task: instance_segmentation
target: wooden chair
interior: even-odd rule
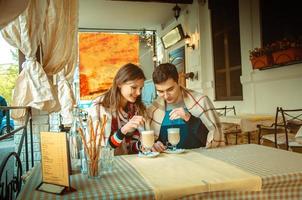
[[[302,109],[284,109],[281,107],[277,107],[276,112],[275,122],[271,126],[267,126],[259,125],[257,126],[259,130],[258,135],[258,143],[265,144],[276,147],[276,148],[280,148],[288,150],[292,150],[296,148],[302,148],[302,144],[298,143],[295,139],[295,136],[298,130],[302,125]],[[268,133],[264,134],[265,130]]]
[[[225,136],[225,141],[227,145],[229,144],[228,140],[228,136],[231,135],[235,135],[235,144],[238,144],[238,133],[241,133],[241,130],[239,126],[234,124],[222,124],[222,129]],[[226,106],[218,108],[213,108],[218,114],[219,116],[223,116],[236,115],[236,111],[235,106],[230,107]]]
[[[236,115],[236,111],[235,106],[229,107],[225,106],[223,107],[217,108],[213,108],[213,110],[215,110],[218,114],[220,116],[226,116],[232,112],[233,112],[233,115]]]

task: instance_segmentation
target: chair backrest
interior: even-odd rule
[[[302,124],[302,109],[283,109],[281,106],[280,110],[282,115],[282,119],[285,125],[286,131],[289,131],[293,133],[296,133]]]
[[[229,114],[236,115],[236,111],[235,106],[230,107],[226,106],[222,107],[216,108],[211,109],[214,110],[218,113],[219,116],[227,116]]]
[[[234,115],[236,115],[236,111],[235,106],[229,107],[226,106],[225,111],[225,116],[232,113]]]
[[[286,146],[288,150],[289,148],[289,143],[288,134],[291,133],[296,133],[298,130],[302,125],[302,108],[300,109],[284,109],[281,107],[277,107],[277,109],[275,121],[275,142],[277,146],[277,131],[278,127],[284,128],[283,129],[285,134],[286,140]],[[280,119],[281,117],[281,121]]]

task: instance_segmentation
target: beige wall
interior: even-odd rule
[[[239,112],[260,113],[274,113],[276,106],[281,106],[289,108],[302,108],[302,64],[293,65],[261,71],[257,70],[253,70],[249,58],[249,50],[261,46],[259,18],[258,1],[248,0],[240,0],[240,21],[242,72],[241,80],[243,87],[243,101],[214,101],[215,107],[216,106],[235,105]],[[211,35],[210,18],[210,14],[207,3],[200,3],[204,1],[194,0],[194,3],[188,7],[188,12],[183,12],[179,20],[183,27],[185,32],[188,32],[193,38],[194,42],[197,47],[193,50],[186,47],[186,62],[187,72],[198,72],[199,76],[199,80],[187,81],[187,87],[201,91],[208,95],[213,101],[214,99],[214,80]],[[179,23],[172,19],[163,29],[158,31],[160,36],[175,27]],[[167,53],[174,48],[184,45],[183,41],[163,52]]]
[[[186,83],[187,87],[201,91],[202,86],[201,71],[201,60],[199,42],[200,37],[199,18],[199,5],[197,1],[194,1],[194,3],[188,6],[186,10],[181,10],[181,15],[177,21],[175,18],[171,18],[166,24],[162,26],[162,28],[157,30],[158,32],[158,37],[160,38],[168,32],[179,24],[181,24],[185,34],[187,33],[192,37],[192,41],[195,45],[195,51],[190,48],[186,48],[185,51],[186,68],[186,72],[193,72],[198,75],[198,80],[195,79],[191,80],[187,80]],[[182,40],[168,49],[164,49],[162,45],[158,46],[159,50],[157,51],[163,54],[159,56],[160,58],[160,62],[168,62],[168,56],[169,52],[174,50],[185,45],[184,40]]]

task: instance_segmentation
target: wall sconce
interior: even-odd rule
[[[157,60],[157,56],[155,55],[154,54],[152,58],[153,62],[156,62]]]
[[[191,41],[191,37],[187,34],[185,36],[185,43],[187,47],[191,47],[194,51],[195,47],[195,44],[191,44],[190,46]]]
[[[195,72],[189,72],[185,74],[185,79],[190,79],[191,81],[196,80],[198,80],[198,72],[193,73]]]
[[[174,16],[176,19],[177,21],[180,15],[181,8],[176,4],[177,5],[173,7],[174,15]]]

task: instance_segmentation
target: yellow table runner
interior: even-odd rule
[[[204,156],[202,154],[191,151],[189,151],[182,154],[160,154],[160,156],[153,158],[140,158],[136,155],[130,155],[124,156],[124,159],[132,165],[145,179],[153,188],[155,193],[156,199],[173,199],[192,194],[206,192],[227,190],[242,191],[260,191],[262,183],[260,177],[249,173],[242,170],[225,162]]]
[[[276,117],[271,115],[257,114],[244,114],[246,115],[242,114],[244,115],[238,115],[244,119],[247,119],[251,121],[261,121],[270,120],[274,120],[275,118]]]
[[[258,121],[265,121],[269,120],[273,122],[275,118],[276,117],[271,115],[251,114],[238,114],[240,115],[228,116],[221,116],[220,118],[222,122],[227,123],[235,123],[239,124],[241,121],[241,120]]]

